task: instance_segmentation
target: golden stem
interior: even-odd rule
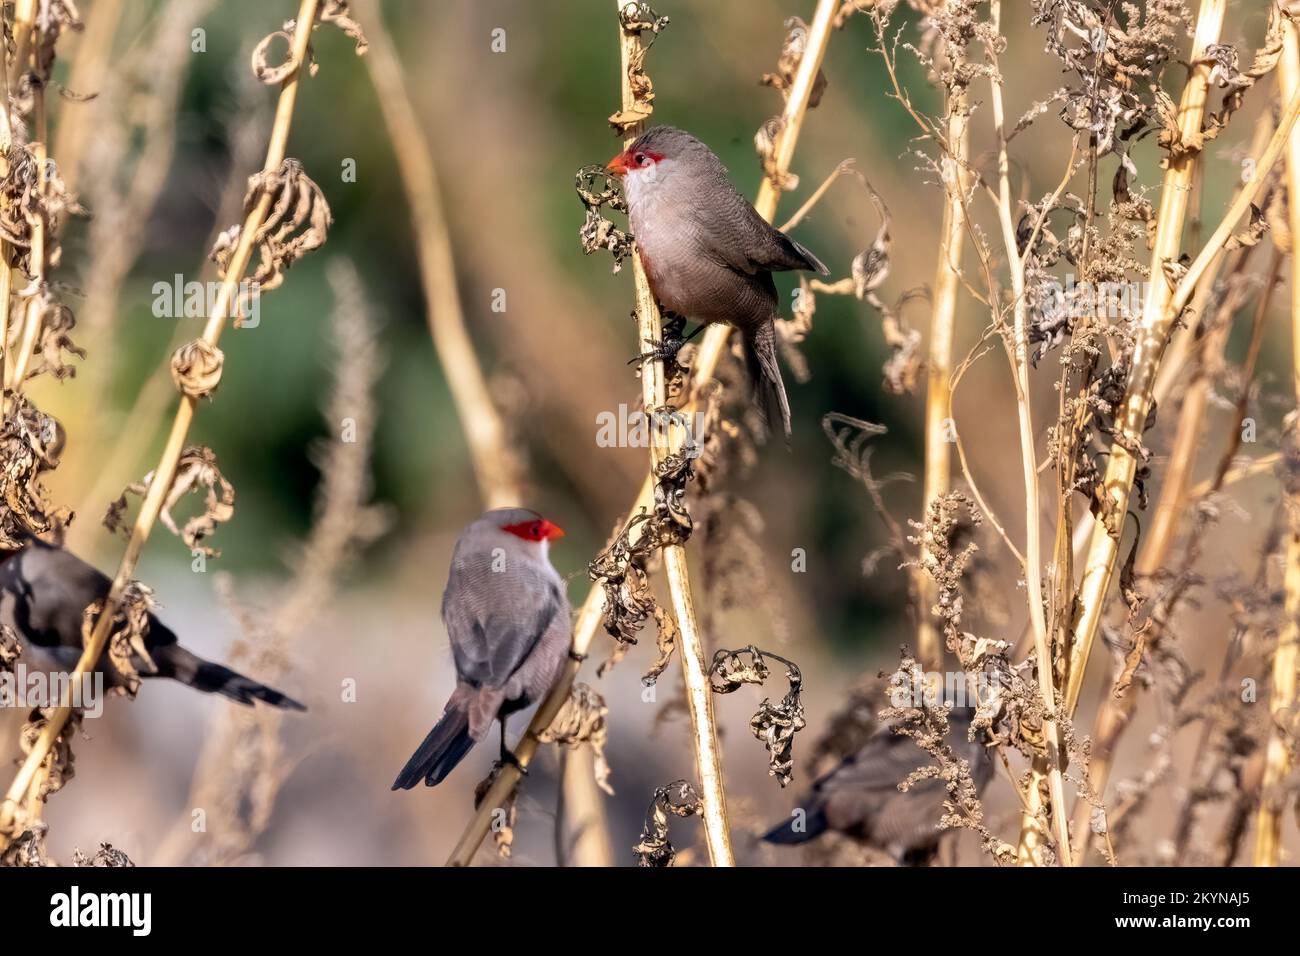
[[[1062,865],[1069,865],[1070,847],[1062,771],[1061,740],[1054,716],[1057,711],[1054,671],[1042,598],[1041,518],[1038,475],[1032,414],[1027,335],[1028,313],[1023,259],[1020,254],[1013,221],[1003,99],[1003,84],[995,54],[989,51],[994,60],[991,80],[993,115],[998,148],[998,214],[1010,273],[1014,304],[1014,342],[1017,401],[1022,467],[1026,495],[1025,516],[1025,579],[1029,617],[1036,655],[1039,690],[1046,712],[1043,723],[1051,815],[1056,832],[1057,851]],[[991,7],[992,26],[995,33],[999,30],[1000,1],[993,0]]]
[[[958,88],[947,105],[947,142],[955,155],[944,157],[945,204],[935,280],[934,302],[930,330],[925,427],[925,454],[923,492],[923,514],[927,513],[931,503],[949,492],[951,484],[951,442],[949,438],[952,412],[952,354],[957,296],[960,286],[960,269],[966,228],[964,198],[968,185],[969,135],[965,90]],[[918,657],[925,671],[936,671],[942,668],[943,654],[938,631],[931,609],[937,598],[937,583],[927,574],[917,573],[918,590]]]

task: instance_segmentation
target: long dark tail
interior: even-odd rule
[[[806,817],[797,817],[792,815],[791,819],[774,828],[761,838],[766,842],[779,845],[794,845],[801,844],[815,838],[825,832],[828,827],[824,807],[818,806],[807,813]]]
[[[787,397],[778,362],[776,348],[776,332],[774,322],[770,320],[757,330],[745,336],[745,355],[747,369],[752,383],[754,404],[763,416],[765,425],[771,430],[777,421],[781,422],[787,441],[791,435],[791,417]]]
[[[413,788],[423,779],[429,787],[441,782],[455,767],[474,745],[476,741],[470,736],[467,710],[462,707],[453,705],[444,714],[407,762],[392,785],[392,790]]]
[[[276,690],[242,675],[222,665],[204,660],[178,645],[171,644],[150,652],[158,668],[158,676],[171,678],[202,692],[217,693],[250,707],[256,699],[278,708],[306,711],[304,705]]]

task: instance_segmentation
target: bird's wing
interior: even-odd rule
[[[825,794],[841,791],[896,791],[899,784],[914,770],[928,763],[928,756],[907,737],[894,734],[887,727],[871,737],[865,745],[816,782],[815,789]]]
[[[22,549],[0,562],[0,622],[12,628],[26,642],[45,649],[81,648],[84,614],[89,605],[104,598],[110,589],[111,580],[97,569],[67,550],[31,538]],[[177,636],[151,613],[148,617],[149,629],[144,638],[145,648],[151,652],[177,644]],[[143,671],[152,669],[143,660],[135,658],[136,666]]]
[[[690,214],[701,242],[707,251],[726,266],[738,272],[751,275],[762,272],[797,270],[810,270],[825,275],[830,271],[815,255],[764,220],[747,200],[724,177],[710,188],[716,198],[715,202],[696,202],[689,204]]]
[[[500,571],[491,571],[490,556],[457,563],[453,571],[454,584],[450,584],[444,596],[443,611],[459,676],[480,686],[502,687],[527,659],[564,606],[565,598],[558,579],[549,567],[531,562],[515,561]]]

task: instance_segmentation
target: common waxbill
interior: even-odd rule
[[[799,804],[804,813],[772,829],[762,839],[773,844],[791,845],[807,842],[830,830],[852,836],[886,853],[901,865],[919,865],[932,858],[945,831],[938,829],[948,795],[944,780],[930,777],[901,792],[897,786],[929,759],[909,737],[894,732],[891,724],[879,728],[861,748],[815,782],[811,794]],[[973,782],[981,792],[993,775],[993,761],[984,742],[968,740],[968,730],[974,715],[974,708],[954,708],[949,714],[949,743],[955,755],[968,761]]]
[[[659,126],[645,132],[606,165],[607,171],[622,179],[629,212],[629,223],[653,294],[666,309],[705,324],[726,323],[740,332],[756,405],[769,423],[779,417],[788,439],[790,432],[790,411],[777,359],[775,319],[778,314],[778,298],[771,272],[793,270],[829,271],[811,252],[770,225],[732,185],[720,160],[704,143],[678,128]]]
[[[431,787],[442,781],[473,746],[487,735],[494,720],[501,721],[501,758],[508,759],[505,740],[507,715],[526,707],[546,693],[562,669],[571,644],[570,609],[563,580],[549,561],[549,544],[565,532],[533,510],[514,508],[487,511],[464,530],[455,545],[441,612],[451,646],[458,682],[440,718],[398,775],[391,789],[411,789],[422,780]]]
[[[69,673],[75,668],[83,650],[82,627],[85,608],[109,594],[111,579],[70,552],[31,537],[20,550],[0,553],[0,622],[13,630],[22,645],[21,662],[34,670]],[[144,645],[157,671],[139,656],[131,662],[142,678],[168,677],[201,691],[220,694],[247,706],[259,701],[280,708],[306,710],[301,704],[286,695],[219,664],[202,659],[178,644],[177,636],[151,613]],[[107,648],[98,665],[108,687],[122,687],[126,679],[108,659]]]

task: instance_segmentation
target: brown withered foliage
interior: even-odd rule
[[[610,769],[605,753],[608,734],[607,722],[608,708],[603,697],[585,683],[577,683],[572,688],[569,696],[551,724],[538,738],[544,743],[556,743],[574,749],[585,744],[591,748],[594,759],[594,773],[597,786],[611,797],[615,793],[609,783]]]
[[[697,815],[702,812],[702,803],[699,794],[692,784],[684,780],[679,780],[656,789],[649,805],[639,842],[633,848],[640,867],[649,868],[663,868],[672,866],[678,852],[670,841],[669,819],[674,816],[681,818]]]
[[[789,685],[787,692],[779,702],[774,704],[769,698],[764,698],[750,722],[750,729],[754,736],[764,743],[769,755],[769,775],[776,777],[783,789],[793,780],[793,737],[807,725],[801,696],[803,681],[799,668],[792,662],[769,651],[764,652],[752,645],[738,651],[721,649],[716,652],[708,675],[711,688],[715,693],[728,694],[747,684],[763,686],[771,674],[764,656],[780,661],[786,668],[785,675]]]
[[[165,496],[159,519],[170,532],[179,537],[188,549],[209,558],[220,556],[220,551],[204,543],[220,524],[233,518],[235,492],[218,467],[215,453],[206,447],[191,446],[183,450],[177,465],[174,478]],[[103,522],[108,531],[126,533],[125,517],[128,506],[127,495],[146,496],[155,475],[151,472],[140,481],[129,486],[108,508]],[[187,520],[183,527],[178,527],[172,511],[184,496],[204,492],[204,509]]]
[[[248,314],[248,304],[254,296],[277,287],[284,282],[284,272],[305,254],[323,245],[333,221],[328,204],[321,189],[307,174],[299,160],[286,159],[276,171],[258,171],[250,177],[244,211],[246,217],[260,202],[269,201],[268,213],[254,236],[253,243],[259,259],[251,275],[244,280],[253,288],[243,290],[233,310],[237,323]],[[224,278],[244,227],[238,223],[219,235],[209,255],[218,266],[220,276]]]
[[[41,477],[58,465],[66,438],[63,428],[56,419],[41,412],[28,399],[18,396],[11,401],[0,431],[0,551],[17,549],[28,536],[57,532],[71,517],[71,512],[50,503]]]

